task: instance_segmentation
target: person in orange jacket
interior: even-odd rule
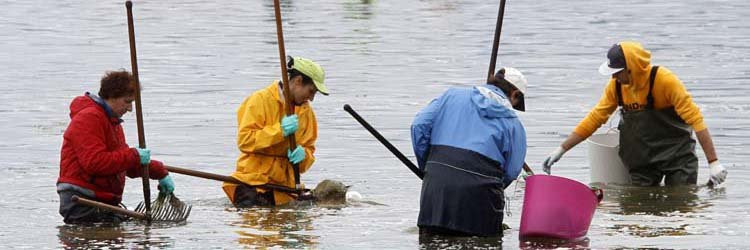
[[[599,102],[579,124],[563,143],[548,156],[543,163],[544,171],[550,173],[552,165],[560,159],[564,153],[587,138],[601,126],[619,106],[622,118],[618,127],[620,131],[620,145],[619,154],[624,164],[629,169],[631,184],[639,186],[659,186],[664,178],[665,186],[697,184],[698,159],[695,153],[695,141],[692,137],[693,129],[704,152],[710,168],[710,184],[720,184],[726,179],[727,171],[719,161],[710,135],[699,108],[692,100],[690,95],[681,81],[667,67],[651,65],[651,53],[636,42],[624,41],[612,46],[607,53],[607,60],[599,68],[600,73],[611,77]]]
[[[317,63],[302,57],[289,57],[288,65],[290,95],[295,106],[295,115],[285,116],[285,103],[281,81],[275,80],[266,88],[256,91],[244,100],[237,112],[238,126],[238,134],[237,145],[241,155],[237,158],[236,170],[231,176],[249,185],[238,185],[225,182],[222,187],[231,202],[237,207],[284,205],[295,198],[286,193],[259,188],[248,187],[270,183],[295,188],[295,182],[292,164],[299,164],[299,173],[305,173],[314,162],[315,142],[317,138],[317,123],[314,112],[310,103],[318,92],[328,96],[329,91],[324,84],[324,71]],[[286,136],[295,136],[297,147],[290,149]]]

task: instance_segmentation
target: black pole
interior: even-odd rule
[[[353,110],[349,104],[344,104],[344,110],[348,112],[352,116],[364,127],[379,141],[403,163],[415,174],[421,179],[423,179],[424,173],[405,156],[394,146],[387,140],[376,130],[360,116],[357,112]]]
[[[493,45],[490,64],[487,78],[487,82],[491,82],[494,78],[494,71],[496,63],[497,53],[499,45],[499,41],[502,28],[503,19],[504,19],[505,0],[501,0],[499,9],[495,32],[494,35]]]

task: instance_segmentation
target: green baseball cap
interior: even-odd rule
[[[329,91],[324,83],[325,73],[321,66],[309,59],[301,57],[289,57],[289,63],[290,69],[294,69],[298,71],[312,79],[318,91],[324,95],[328,95]]]

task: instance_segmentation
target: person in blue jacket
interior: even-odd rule
[[[527,147],[525,130],[514,109],[520,111],[525,111],[524,96],[526,92],[527,81],[521,72],[514,68],[506,67],[496,73],[493,81],[481,86],[451,88],[434,100],[416,115],[411,127],[412,143],[420,170],[424,172],[421,194],[418,224],[421,234],[431,234],[469,236],[502,236],[502,228],[504,203],[504,188],[517,178],[523,166]]]

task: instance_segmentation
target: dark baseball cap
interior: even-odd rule
[[[598,69],[599,73],[603,75],[610,76],[626,68],[626,63],[624,55],[622,48],[619,44],[614,44],[609,50],[607,54],[608,60],[602,63]]]

